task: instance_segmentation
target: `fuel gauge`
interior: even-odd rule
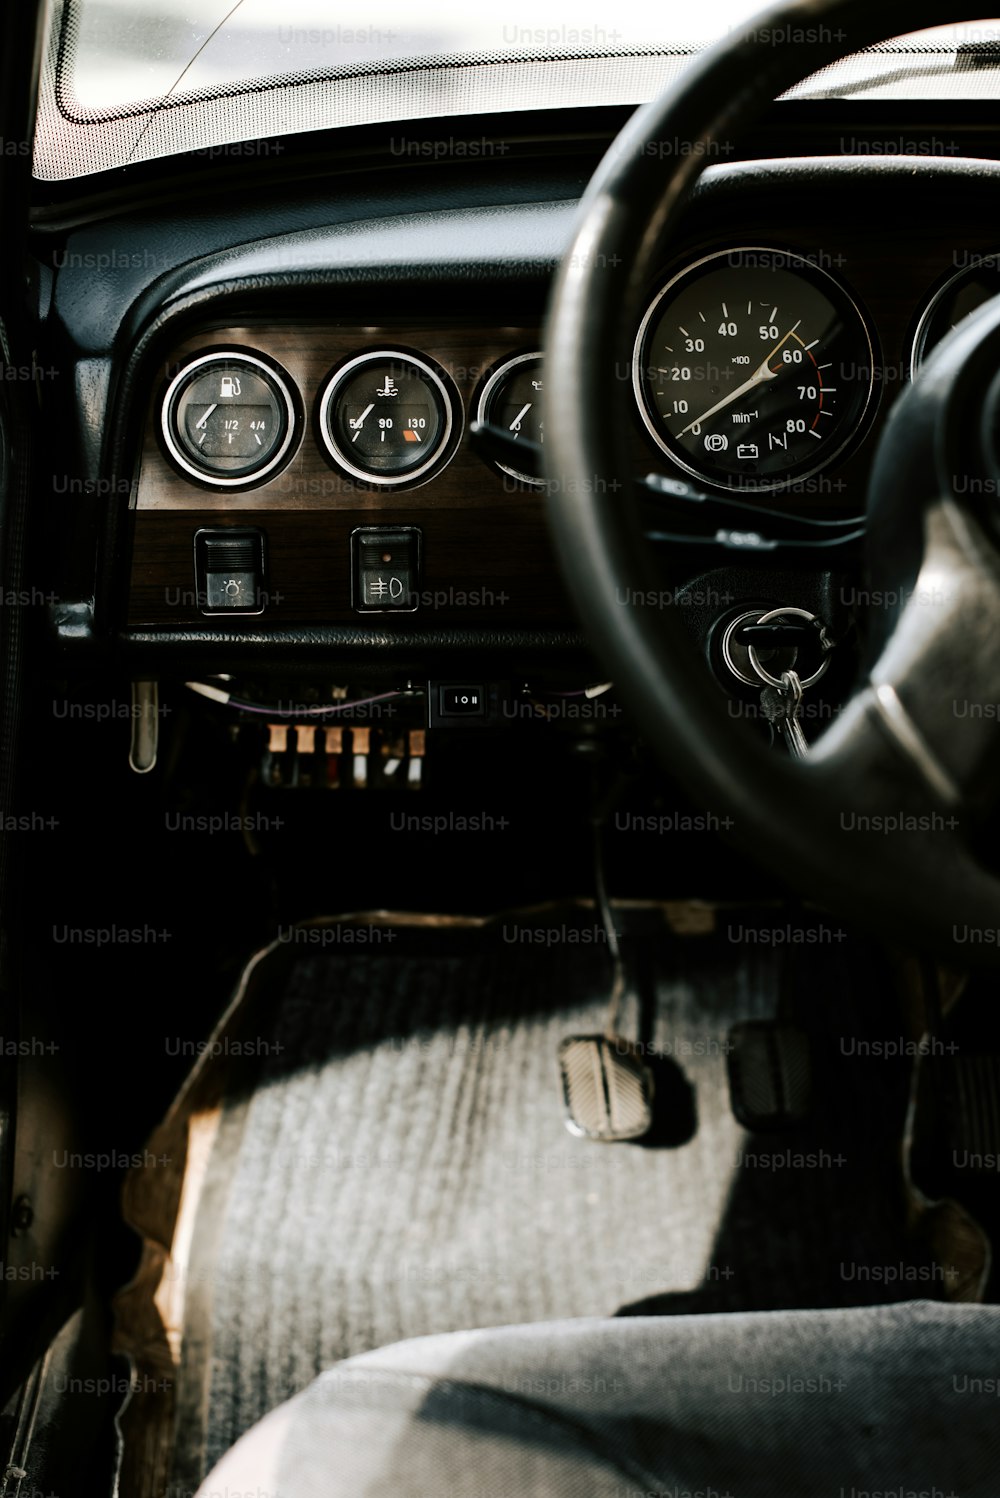
[[[296,405],[285,372],[242,350],[223,350],[202,355],[184,365],[167,387],[161,409],[161,429],[164,443],[172,459],[187,475],[213,487],[248,488],[274,472],[290,454],[296,430]]]
[[[430,364],[408,353],[378,350],[354,357],[334,371],[321,391],[319,407],[319,434],[330,457],[346,474],[378,487],[396,486],[423,478],[440,465],[450,446],[455,422],[455,405],[442,377]]]

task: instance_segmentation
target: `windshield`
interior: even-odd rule
[[[640,103],[654,96],[700,49],[744,23],[759,7],[742,0],[700,0],[695,6],[652,7],[647,0],[616,0],[585,19],[572,0],[520,0],[501,9],[457,0],[435,0],[418,7],[409,0],[380,0],[378,7],[339,9],[324,0],[130,0],[55,0],[46,52],[35,146],[35,175],[48,180],[76,176],[153,157],[333,126],[540,107]],[[970,58],[997,47],[1000,22],[939,29],[906,41],[907,68],[874,50],[822,86],[826,93],[899,91],[902,77],[916,94],[940,96],[970,91]],[[982,70],[992,92],[996,69]]]
[[[74,93],[84,108],[102,109],[166,95],[180,87],[187,91],[360,63],[472,54],[501,57],[541,51],[604,51],[703,43],[749,12],[745,0],[711,0],[690,9],[678,7],[677,21],[665,27],[662,13],[647,0],[620,0],[605,9],[604,23],[581,20],[580,5],[566,0],[540,0],[492,9],[454,0],[416,6],[409,0],[380,0],[379,6],[338,8],[325,0],[295,0],[279,6],[272,0],[223,0],[194,6],[187,0],[76,0],[79,21],[75,42]]]

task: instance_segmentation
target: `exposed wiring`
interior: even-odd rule
[[[590,686],[581,689],[552,691],[549,695],[555,697],[572,697],[585,696],[592,699],[612,689],[614,685],[613,681]]]
[[[400,697],[416,695],[413,691],[395,690],[347,702],[323,705],[282,708],[240,699],[221,687],[207,682],[188,681],[183,684],[193,692],[221,705],[230,707],[235,710],[267,716],[273,719],[324,718],[378,702]],[[612,689],[614,682],[606,682],[578,689],[551,692],[551,698],[570,698],[583,697],[593,699]],[[230,678],[215,676],[214,681],[228,680]]]
[[[185,686],[190,690],[210,700],[240,711],[260,714],[273,718],[327,717],[373,703],[404,696],[412,695],[400,690],[395,690],[351,701],[327,705],[307,706],[285,709],[264,704],[248,702],[237,698],[220,688],[199,682],[186,682]]]

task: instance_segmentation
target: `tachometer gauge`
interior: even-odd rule
[[[634,351],[633,383],[644,423],[659,447],[687,472],[721,487],[774,490],[806,479],[835,459],[856,438],[870,412],[874,382],[874,348],[865,319],[847,291],[829,273],[786,251],[755,247],[719,251],[683,269],[659,292],[642,320]]]
[[[949,276],[931,297],[918,322],[911,352],[911,378],[930,352],[961,321],[1000,292],[1000,265],[996,256],[985,256]]]
[[[186,364],[168,385],[161,408],[161,430],[165,446],[174,462],[189,476],[214,488],[248,488],[274,473],[290,455],[297,427],[297,411],[288,377],[279,368],[239,349],[205,353]]]
[[[353,357],[332,373],[321,392],[319,408],[319,433],[330,457],[347,474],[380,488],[412,483],[439,467],[450,448],[458,408],[441,376],[428,362],[403,352],[378,350]]]

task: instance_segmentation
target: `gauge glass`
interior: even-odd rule
[[[290,452],[296,425],[295,406],[286,376],[262,360],[239,351],[221,351],[201,356],[185,365],[167,387],[161,410],[161,431],[169,454],[188,475],[215,487],[240,487],[274,472]]]
[[[393,351],[374,351],[351,359],[330,376],[320,398],[319,423],[321,437],[329,455],[347,474],[379,487],[413,482],[438,466],[449,445],[454,425],[452,401],[441,377],[431,365],[411,355]]]
[[[543,386],[542,357],[540,351],[515,356],[505,361],[489,375],[480,393],[477,405],[478,420],[500,430],[515,441],[522,440],[540,446],[544,444],[544,436],[541,399]],[[497,463],[498,469],[527,485],[539,486],[542,482],[537,475],[532,475],[512,465]]]
[[[920,319],[914,336],[910,368],[911,377],[933,348],[966,317],[1000,293],[1000,267],[995,256],[984,256],[973,265],[966,267],[950,276],[931,298]]]
[[[874,347],[863,316],[846,290],[827,272],[788,252],[756,247],[721,251],[686,267],[659,292],[642,320],[633,358],[633,383],[643,421],[659,447],[684,470],[721,487],[772,490],[803,481],[836,458],[859,433],[870,410],[874,380]]]

